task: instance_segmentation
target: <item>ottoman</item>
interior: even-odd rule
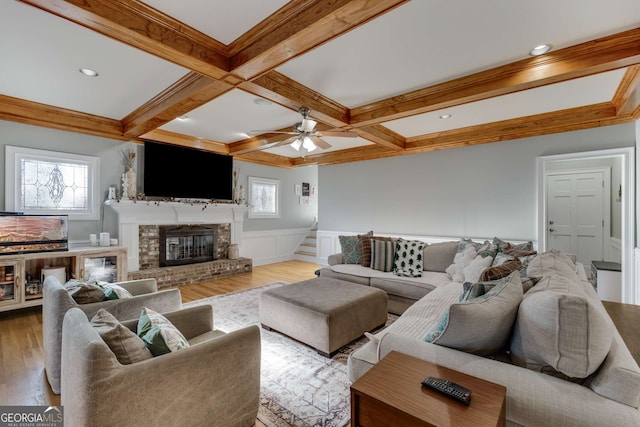
[[[363,335],[365,331],[370,331],[384,325],[387,319],[387,293],[379,289],[331,278],[320,277],[265,291],[261,294],[259,311],[262,325],[265,329],[277,331],[313,347],[322,355],[332,357],[340,348]]]

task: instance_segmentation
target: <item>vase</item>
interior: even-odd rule
[[[135,171],[130,167],[126,172],[123,173],[122,178],[122,198],[136,198],[136,175]]]
[[[233,260],[237,259],[239,256],[239,249],[238,244],[230,244],[228,247],[228,259]]]

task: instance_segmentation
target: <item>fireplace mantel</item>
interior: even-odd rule
[[[166,202],[155,202],[124,200],[109,200],[104,203],[105,207],[105,219],[103,229],[119,239],[119,245],[127,247],[127,261],[128,271],[137,271],[139,267],[139,241],[138,226],[143,225],[199,224],[231,224],[231,242],[238,244],[242,253],[242,226],[248,207],[235,204],[217,204]]]

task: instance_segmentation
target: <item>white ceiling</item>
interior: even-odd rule
[[[277,72],[347,107],[351,108],[527,58],[529,49],[540,43],[548,43],[559,49],[640,26],[640,0],[540,0],[536,2],[493,0],[440,2],[413,0],[365,24],[278,67]],[[19,1],[2,1],[0,5],[1,24],[0,29],[0,94],[119,120],[125,117],[191,71]],[[611,100],[626,70],[622,69],[388,122],[382,125],[405,137],[409,137],[597,103]],[[273,130],[290,127],[301,118],[297,112],[276,104],[260,105],[255,103],[256,96],[237,88],[186,114],[189,120],[167,122],[161,129],[227,144],[241,140],[253,129]],[[147,4],[227,45],[288,2],[282,0],[146,0]],[[333,147],[330,151],[369,145],[370,141],[360,138],[325,138]],[[277,147],[264,151],[288,157],[301,156],[289,147]],[[77,72],[83,66],[99,71],[99,78],[88,78]],[[437,118],[445,112],[454,115],[450,120]]]

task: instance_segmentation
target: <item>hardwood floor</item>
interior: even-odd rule
[[[40,306],[8,312],[0,313],[0,405],[60,405],[60,396],[52,394],[45,375],[42,348],[42,315]],[[255,267],[253,272],[228,278],[224,278],[180,287],[183,303],[207,297],[261,286],[277,282],[289,284],[315,277],[313,272],[320,267],[318,264],[296,260]],[[262,427],[263,423],[257,422],[256,427]]]

